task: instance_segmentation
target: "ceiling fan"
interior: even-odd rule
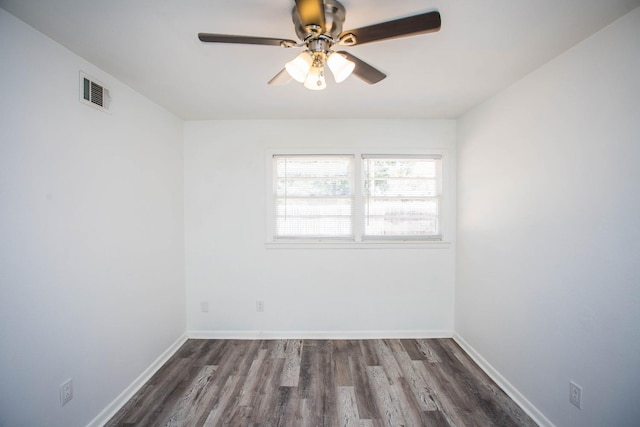
[[[369,84],[375,84],[385,78],[385,74],[346,51],[337,51],[332,48],[336,45],[345,46],[354,46],[372,42],[438,31],[441,25],[440,12],[434,11],[388,21],[352,30],[342,31],[346,13],[344,6],[336,0],[296,0],[291,14],[299,42],[289,39],[222,34],[202,33],[197,34],[201,42],[248,44],[278,46],[286,48],[305,47],[304,51],[291,61],[274,77],[267,83],[272,84],[284,84],[292,78],[301,83],[308,89],[321,90],[326,88],[325,74],[324,70],[325,64],[329,67],[337,83],[342,82],[352,73]]]

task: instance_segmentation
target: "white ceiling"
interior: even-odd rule
[[[375,85],[368,85],[354,76],[339,85],[328,79],[328,89],[318,92],[310,91],[294,81],[284,86],[269,86],[265,84],[299,51],[269,46],[206,44],[197,39],[197,32],[223,33],[297,39],[291,21],[292,0],[0,0],[0,6],[185,120],[214,119],[347,118],[455,118],[639,5],[640,0],[342,0],[347,10],[345,30],[432,10],[440,10],[443,26],[440,32],[350,47],[348,51],[386,73],[389,77]]]

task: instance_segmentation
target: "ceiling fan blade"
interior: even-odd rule
[[[434,11],[426,13],[384,22],[353,30],[345,31],[338,36],[341,39],[350,35],[355,35],[355,45],[359,45],[382,40],[438,31],[441,26],[441,18],[439,12]]]
[[[279,73],[274,76],[268,83],[270,85],[283,85],[287,83],[291,80],[291,78],[289,74],[286,70],[287,69],[282,69]]]
[[[383,73],[372,66],[356,57],[345,51],[339,51],[335,52],[342,55],[355,64],[355,67],[352,73],[364,81],[369,84],[375,84],[386,78],[386,74]]]
[[[221,34],[199,33],[198,38],[203,42],[226,43],[246,44],[279,46],[286,47],[293,47],[297,45],[297,42],[288,39],[276,38],[260,37],[236,35]]]
[[[303,27],[308,28],[316,28],[311,32],[318,34],[324,33],[326,29],[325,14],[325,9],[323,0],[296,0],[296,7]]]

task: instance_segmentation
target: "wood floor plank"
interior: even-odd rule
[[[319,381],[316,377],[319,369],[317,365],[318,364],[317,357],[318,348],[315,341],[307,341],[303,347],[303,351],[301,357],[301,362],[300,375],[298,385],[298,390],[299,394],[302,399],[307,399],[310,397],[312,386]]]
[[[300,367],[302,348],[302,340],[287,340],[283,356],[285,360],[282,376],[281,377],[280,386],[289,387],[297,387],[300,374]]]
[[[333,357],[335,369],[335,379],[337,386],[352,386],[353,384],[350,368],[349,358],[350,360],[349,350],[351,349],[348,341],[337,340],[333,344]]]
[[[424,355],[418,348],[416,340],[410,339],[404,339],[400,340],[403,348],[409,356],[411,360],[425,360]]]
[[[195,397],[193,406],[187,415],[184,415],[188,421],[182,425],[197,426],[202,426],[208,415],[212,406],[212,402],[215,402],[221,392],[219,385],[214,383],[214,379],[216,375],[217,366],[209,366],[204,369],[209,368],[213,370],[208,378],[207,383]],[[188,409],[186,405],[184,409]]]
[[[290,410],[297,398],[295,395],[295,388],[280,386],[274,391],[277,395],[274,404],[268,409],[270,414],[268,425],[279,426],[284,426],[288,417],[291,416]]]
[[[274,340],[269,342],[270,348],[269,354],[271,358],[285,358],[286,354],[287,340]]]
[[[394,394],[389,380],[383,367],[379,366],[370,366],[366,368],[369,380],[372,385],[374,398],[383,424],[389,426],[405,426],[406,422],[396,400],[393,395]]]
[[[450,423],[441,411],[437,410],[435,411],[429,411],[423,413],[424,426],[435,427],[455,427],[455,425]],[[460,426],[463,424],[457,424]]]
[[[221,425],[226,409],[233,403],[236,388],[239,383],[241,376],[233,375],[227,377],[226,381],[220,392],[221,393],[220,397],[210,409],[210,411],[204,423],[204,427],[213,427]]]
[[[253,425],[251,421],[251,417],[253,412],[253,408],[245,406],[238,406],[235,411],[231,414],[229,418],[225,418],[225,422],[224,425],[233,426],[249,426]]]
[[[272,415],[271,412],[276,406],[278,395],[278,390],[280,379],[284,365],[284,358],[272,358],[267,360],[263,363],[261,371],[259,375],[259,389],[251,405],[254,409],[252,421],[259,424],[267,423]]]
[[[367,368],[365,356],[361,353],[362,347],[355,344],[351,346],[350,370],[353,381],[358,411],[361,418],[372,420],[381,418],[375,405],[374,397],[372,393],[373,389],[370,384],[368,375],[366,369]]]
[[[219,346],[213,350],[216,354],[215,358],[211,358],[207,360],[217,360],[220,364],[217,368],[212,378],[211,384],[215,392],[207,394],[207,398],[198,409],[200,414],[198,418],[197,425],[211,425],[210,417],[217,417],[220,411],[227,407],[228,403],[225,399],[229,399],[232,394],[235,398],[239,393],[239,389],[234,388],[240,384],[238,382],[240,375],[235,375],[236,365],[237,361],[241,359],[244,347],[240,342],[232,342],[225,346]]]
[[[455,402],[450,394],[449,394],[447,386],[438,380],[435,376],[431,374],[427,368],[429,362],[423,361],[414,361],[412,364],[415,370],[429,389],[433,390],[436,396],[435,403],[439,411],[450,426],[462,426],[466,425],[459,413]]]
[[[439,357],[432,347],[432,344],[436,343],[438,340],[417,339],[415,342],[419,351],[422,353],[423,359],[431,363],[440,363],[441,361]]]
[[[278,425],[285,427],[300,427],[303,423],[303,419],[302,415],[300,411],[300,398],[297,392],[297,388],[291,386],[290,391],[288,398],[288,402],[284,419],[282,419]]]
[[[405,392],[405,386],[406,380],[401,376],[390,388],[390,393],[400,410],[407,424],[405,425],[414,426],[418,426],[423,425],[422,418],[422,412],[416,402],[415,398],[410,398]]]
[[[211,340],[207,343],[205,352],[203,352],[202,356],[194,359],[196,363],[200,363],[202,365],[211,365],[216,366],[221,364],[221,361],[225,356],[227,352],[232,350],[234,346],[233,341],[225,340]]]
[[[336,374],[334,352],[334,345],[335,341],[323,341],[320,354],[320,370],[319,375],[324,375],[324,382],[322,391],[323,395],[322,400],[322,410],[323,426],[328,427],[337,425],[338,421],[338,398],[337,393],[338,387],[336,379]]]
[[[338,426],[343,427],[360,427],[361,423],[357,408],[354,388],[350,386],[338,386],[338,401],[337,405],[338,411]]]
[[[394,384],[399,377],[403,376],[401,371],[391,349],[385,341],[386,340],[374,340],[373,347],[378,359],[379,363],[384,369],[385,373],[391,384]]]
[[[373,340],[188,340],[121,409],[106,425],[110,427],[140,426],[203,426],[366,427],[429,426],[442,427],[465,426],[535,426],[534,422],[488,377],[452,339],[386,339]]]
[[[310,398],[299,398],[299,407],[297,412],[299,415],[300,422],[299,426],[304,427],[313,427],[317,425],[318,420],[314,419],[314,415],[312,411],[313,405]]]
[[[247,379],[241,388],[238,401],[238,406],[251,406],[257,393],[260,377],[259,373],[262,368],[262,364],[267,357],[268,350],[264,348],[261,348],[252,362],[246,375]]]
[[[395,352],[394,356],[398,362],[403,375],[403,384],[409,389],[407,394],[413,397],[421,411],[433,411],[438,410],[435,400],[435,391],[430,388],[423,378],[414,368],[411,358],[407,352]]]
[[[204,366],[187,389],[187,391],[183,398],[177,404],[170,415],[168,420],[163,424],[169,427],[178,427],[188,425],[194,425],[198,418],[198,412],[193,409],[202,406],[202,399],[206,394],[206,390],[213,389],[210,385],[212,377],[217,367],[213,366]]]
[[[366,366],[379,366],[380,364],[374,348],[375,340],[362,340],[358,342],[363,354]]]

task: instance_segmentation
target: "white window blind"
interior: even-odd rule
[[[362,155],[364,195],[364,226],[363,239],[421,239],[440,240],[441,180],[441,156],[392,156]]]
[[[354,155],[273,155],[275,226],[274,238],[353,238],[353,221]]]

